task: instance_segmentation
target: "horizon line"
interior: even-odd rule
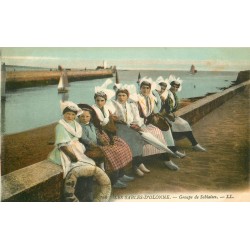
[[[151,68],[123,68],[119,69],[117,68],[119,67],[115,66],[117,71],[141,71],[139,70],[144,71],[152,70],[163,71],[172,71],[170,70],[179,71],[185,71],[189,72],[189,70],[181,69],[169,69]],[[16,65],[11,64],[7,64],[4,66],[13,67],[21,67],[32,68],[49,69],[57,69],[57,67],[50,67],[34,66]],[[221,72],[223,71],[230,72],[247,71],[245,70],[219,70],[201,69],[203,70],[198,70],[198,72],[208,72],[206,71],[213,72]],[[64,69],[75,69],[73,70],[80,69],[86,69],[84,68],[73,67],[71,68],[67,67]],[[97,70],[94,68],[86,68],[89,70]],[[105,69],[109,69],[111,68],[107,68]]]

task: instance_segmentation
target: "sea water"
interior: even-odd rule
[[[6,101],[1,104],[1,126],[2,134],[10,134],[24,131],[50,124],[57,121],[61,118],[60,101],[63,100],[68,100],[77,103],[87,103],[91,105],[94,103],[94,90],[95,86],[99,86],[104,83],[106,79],[94,79],[96,80],[91,80],[72,82],[68,93],[58,94],[57,89],[57,85],[52,85],[41,87],[36,87],[19,89],[14,91],[10,91],[6,93]],[[221,72],[201,71],[194,75],[192,75],[184,71],[151,71],[140,71],[141,77],[145,76],[150,77],[154,80],[160,76],[167,78],[171,74],[181,78],[183,81],[183,86],[182,91],[178,93],[179,99],[183,98],[198,97],[206,95],[208,93],[221,92],[220,88],[227,87],[232,83],[230,82],[236,80],[238,72]],[[138,77],[139,71],[135,70],[131,71],[118,71],[118,74],[120,83],[129,84],[136,84]],[[114,75],[111,81],[115,82],[115,73]]]

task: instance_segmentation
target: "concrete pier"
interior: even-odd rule
[[[6,88],[7,90],[19,88],[39,86],[58,84],[60,76],[60,71],[16,71],[12,72],[7,72],[6,81]],[[85,80],[102,78],[113,77],[113,71],[110,69],[102,69],[100,70],[67,70],[67,75],[70,82]]]

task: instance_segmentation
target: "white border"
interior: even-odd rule
[[[57,47],[125,47],[132,46],[137,47],[245,47],[249,46],[249,9],[246,1],[241,0],[230,2],[218,1],[179,1],[169,2],[156,0],[151,2],[127,1],[122,2],[114,1],[68,1],[10,1],[1,3],[1,38],[0,43],[1,47],[38,47],[42,46]],[[82,247],[118,249],[129,249],[134,248],[145,249],[165,249],[170,245],[172,249],[243,249],[249,244],[248,231],[245,226],[249,224],[249,203],[205,203],[201,204],[193,203],[136,203],[130,204],[122,203],[81,205],[57,203],[1,203],[1,244],[7,249],[63,249],[71,249]]]

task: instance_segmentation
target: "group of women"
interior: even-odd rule
[[[206,151],[203,147],[198,144],[193,135],[192,130],[188,122],[179,117],[176,117],[174,113],[178,107],[178,100],[176,92],[181,89],[182,81],[171,75],[168,79],[158,78],[155,83],[151,78],[144,77],[138,81],[138,92],[135,85],[114,84],[113,89],[109,89],[105,83],[103,88],[96,88],[96,92],[94,96],[95,103],[91,106],[85,103],[76,104],[68,101],[61,103],[61,109],[63,116],[56,127],[56,133],[55,148],[49,156],[50,160],[63,167],[65,179],[72,169],[76,167],[90,165],[98,166],[109,176],[113,188],[126,188],[129,182],[134,180],[134,175],[130,176],[126,174],[126,169],[131,167],[135,175],[142,177],[150,171],[146,166],[145,156],[159,155],[165,166],[171,170],[178,170],[179,168],[171,159],[172,157],[179,158],[185,157],[185,154],[178,151],[174,141],[185,137],[189,139],[192,144],[194,150],[201,151]],[[93,201],[93,177],[82,178],[82,186],[84,186],[82,200],[89,201]],[[110,93],[114,93],[114,99]]]

